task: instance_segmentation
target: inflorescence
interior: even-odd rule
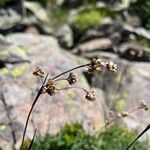
[[[95,101],[96,99],[95,91],[91,90],[90,91],[83,88],[82,87],[72,86],[73,85],[78,81],[78,76],[74,73],[72,72],[74,71],[81,68],[87,68],[87,72],[93,74],[97,71],[101,71],[104,69],[105,69],[112,72],[116,72],[117,68],[117,65],[112,62],[107,62],[100,59],[93,58],[89,63],[82,65],[76,67],[61,73],[52,78],[48,78],[48,74],[45,73],[42,68],[38,67],[33,71],[33,75],[34,75],[40,78],[42,82],[42,85],[35,98],[32,105],[27,117],[24,130],[23,135],[21,146],[20,150],[21,149],[22,149],[26,132],[26,131],[30,117],[31,114],[33,109],[41,94],[47,93],[48,94],[51,96],[55,95],[57,92],[58,91],[63,90],[67,90],[73,88],[80,89],[84,91],[85,93],[85,99],[87,99],[89,101]],[[63,88],[59,88],[57,82],[61,81],[62,80],[66,80],[68,84],[68,86]],[[69,74],[67,78],[65,78],[61,79],[60,77],[66,74]]]
[[[77,69],[85,67],[87,68],[87,72],[93,74],[97,71],[103,71],[101,70],[105,69],[112,72],[116,72],[117,70],[117,65],[114,63],[110,61],[111,62],[107,62],[100,59],[93,58],[90,62],[90,63],[76,67],[76,68],[71,69],[71,71],[69,71],[62,73],[59,75],[58,76],[59,77],[67,73],[69,73],[69,76],[65,79],[61,79],[64,80],[66,80],[69,84],[70,86],[74,84],[78,81],[78,77],[75,73],[71,72]],[[57,91],[58,90],[56,82],[62,80],[60,79],[58,79],[57,76],[53,78],[52,79],[48,79],[47,83],[43,86],[43,90],[42,93],[47,93],[51,96],[55,94]],[[78,89],[83,89],[83,90],[85,93],[85,98],[89,101],[94,101],[96,100],[95,91],[89,91],[82,88],[80,88]],[[37,76],[41,78],[43,78],[45,74],[43,70],[39,67],[38,67],[33,71],[33,75]],[[74,88],[78,88],[79,87],[68,87],[68,89]],[[66,89],[65,87],[64,89]]]

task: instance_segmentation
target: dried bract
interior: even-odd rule
[[[44,71],[39,67],[35,68],[35,70],[33,71],[33,75],[41,77],[45,76],[44,75]]]
[[[73,84],[76,82],[77,82],[77,75],[71,72],[69,75],[68,79],[67,77],[67,80],[71,86]]]
[[[51,96],[55,94],[56,89],[56,85],[55,81],[54,81],[50,79],[49,79],[47,83],[44,87],[44,90]]]
[[[96,99],[95,91],[86,91],[86,95],[85,98],[90,101],[95,101]]]
[[[103,61],[99,59],[93,58],[90,63],[88,67],[88,72],[91,73],[95,73],[95,71],[102,70],[103,66],[104,68],[105,63]]]
[[[117,70],[117,64],[116,64],[111,61],[107,63],[106,62],[106,66],[107,70],[114,72],[118,71]]]
[[[139,108],[140,109],[144,109],[145,111],[149,110],[148,106],[147,105],[144,101],[145,100],[141,100],[139,103],[138,109]]]

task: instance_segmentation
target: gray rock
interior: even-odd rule
[[[73,32],[69,25],[66,24],[62,26],[57,32],[56,36],[58,37],[60,45],[65,48],[69,48],[73,46],[73,40],[74,42],[73,36]]]
[[[81,64],[87,63],[87,61],[74,56],[65,51],[62,51],[58,45],[57,41],[54,37],[48,36],[39,36],[28,34],[16,34],[8,36],[7,35],[7,39],[11,39],[11,42],[16,46],[16,50],[20,45],[24,49],[28,49],[28,53],[30,56],[31,64],[15,64],[4,69],[0,69],[0,75],[3,76],[5,72],[5,78],[1,80],[4,82],[3,87],[5,92],[4,93],[7,104],[12,106],[11,113],[12,117],[15,118],[14,121],[19,123],[18,128],[19,133],[17,133],[17,146],[20,147],[20,141],[25,123],[26,118],[32,103],[34,99],[41,84],[37,78],[32,75],[32,71],[36,66],[40,66],[47,72],[49,72],[49,78],[71,68]],[[96,89],[96,94],[97,100],[94,102],[90,102],[85,99],[85,94],[82,90],[76,89],[61,91],[52,97],[47,94],[43,94],[40,98],[33,112],[27,131],[26,138],[32,138],[35,127],[39,129],[38,132],[42,134],[49,132],[54,134],[58,132],[61,126],[66,123],[73,122],[79,122],[83,123],[89,121],[95,126],[99,128],[104,124],[104,120],[105,108],[106,107],[102,90]],[[87,89],[91,89],[90,88],[87,82],[82,73],[84,69],[81,71],[77,71],[79,78],[78,84],[76,85]],[[10,144],[10,141],[5,141],[1,138],[0,143],[2,147],[6,144],[4,143]],[[65,86],[67,84],[62,81],[61,86]],[[29,43],[26,41],[30,41]],[[0,113],[3,114],[4,112]]]
[[[75,53],[83,53],[97,51],[110,51],[112,48],[112,44],[113,44],[111,40],[112,39],[106,38],[98,38],[100,39],[96,39],[85,42],[78,45],[73,51]]]
[[[140,101],[143,100],[145,101],[148,107],[149,107],[150,103],[149,96],[150,98],[150,91],[149,93],[150,85],[150,63],[136,62],[131,62],[120,59],[112,60],[118,64],[118,72],[113,74],[106,71],[102,73],[103,74],[99,73],[92,78],[91,81],[93,86],[98,87],[104,90],[105,96],[106,101],[109,108],[117,112],[120,111],[130,111],[138,107]],[[150,111],[139,110],[133,113],[123,121],[127,124],[129,128],[136,129],[137,129],[140,133],[142,128],[145,128],[148,124],[150,120]],[[148,132],[147,131],[148,136],[150,136]]]
[[[126,44],[122,44],[119,48],[119,54],[121,58],[125,58],[132,61],[137,61],[150,62],[150,49],[143,46],[141,46],[137,44],[132,44],[124,43]]]
[[[6,10],[4,9],[0,9],[0,29],[4,29],[3,30],[10,28],[16,24],[17,23],[21,22],[21,17],[17,12],[10,8],[11,9]]]

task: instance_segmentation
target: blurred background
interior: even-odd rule
[[[140,100],[145,102],[148,109],[150,104],[150,0],[0,0],[0,149],[4,150],[18,148],[20,144],[26,118],[33,101],[41,84],[40,80],[32,75],[33,69],[38,66],[42,67],[45,72],[49,72],[51,77],[78,65],[84,64],[94,57],[107,61],[112,61],[116,63],[118,67],[117,73],[113,73],[103,70],[91,75],[86,72],[86,68],[76,71],[79,77],[77,86],[96,90],[96,102],[91,102],[87,101],[83,91],[77,90],[69,90],[61,92],[53,96],[46,94],[42,95],[37,104],[32,114],[26,136],[26,145],[32,139],[35,129],[37,129],[36,139],[32,149],[51,149],[78,150],[76,149],[103,150],[123,150],[150,122],[150,111],[141,109],[134,111],[139,105]],[[134,146],[133,150],[148,150],[150,141],[150,132],[148,131]],[[134,112],[122,119],[115,120],[109,128],[103,128],[108,122],[120,113],[127,112],[133,111]],[[101,138],[96,138],[96,132],[102,131]],[[24,149],[27,149],[25,144]]]

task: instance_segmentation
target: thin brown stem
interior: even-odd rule
[[[128,150],[129,150],[134,143],[145,133],[150,129],[150,123],[137,137],[134,141],[130,143],[130,145],[125,149]]]
[[[87,64],[81,65],[68,70],[52,78],[52,80],[53,80],[67,73],[77,69],[85,67],[89,65],[89,63]]]
[[[72,87],[67,87],[60,89],[56,89],[60,91],[63,90],[75,89],[79,89],[85,91],[86,93],[87,90],[81,87],[74,86]]]
[[[24,130],[23,134],[22,141],[21,145],[20,150],[22,150],[23,145],[24,141],[27,128],[30,117],[33,109],[38,99],[42,93],[44,85],[47,79],[48,75],[47,73],[47,76],[46,76],[44,81],[40,89],[37,94],[37,95],[34,100],[33,102],[30,110],[27,117]]]

